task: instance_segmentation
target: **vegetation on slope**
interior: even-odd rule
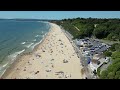
[[[117,44],[113,44],[112,47],[106,52],[111,52],[112,50],[112,56],[110,53],[112,60],[112,64],[108,66],[107,70],[102,71],[101,74],[99,74],[100,79],[120,79],[120,44],[116,43]],[[99,73],[99,72],[98,71],[98,73]]]
[[[106,38],[108,40],[119,41],[120,39],[120,19],[105,19],[89,18],[74,18],[72,19],[65,19],[55,22],[58,24],[62,26],[63,28],[64,26],[64,29],[70,32],[74,37],[75,38],[80,38],[89,37],[93,36],[99,39],[104,39]],[[76,27],[80,30],[78,30],[74,27]]]

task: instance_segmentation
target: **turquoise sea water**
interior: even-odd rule
[[[16,58],[17,55],[23,52],[25,52],[32,51],[34,47],[38,43],[43,39],[45,34],[49,31],[50,26],[49,23],[45,22],[31,21],[23,21],[7,20],[1,20],[0,23],[0,73],[1,73],[5,70],[7,65]]]

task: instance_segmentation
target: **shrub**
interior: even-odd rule
[[[107,51],[105,51],[104,54],[105,56],[110,57],[111,57],[112,53],[113,52]]]
[[[97,74],[100,78],[100,68],[101,67],[97,68]]]

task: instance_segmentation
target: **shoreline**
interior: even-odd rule
[[[48,42],[46,41],[47,39],[49,43],[51,44],[49,41],[50,40],[48,40],[51,34],[54,33],[52,29],[53,29],[55,25],[52,24],[53,23],[48,23],[52,25],[51,26],[49,31],[44,37],[38,45],[36,45],[32,51],[32,52],[25,53],[23,52],[22,54],[18,55],[16,59],[10,66],[10,67],[7,68],[5,72],[2,76],[1,78],[3,78],[3,79],[7,77],[8,75],[12,73],[13,74],[13,78],[14,76],[13,72],[14,73],[18,72],[16,71],[17,72],[12,71],[17,67],[19,66],[16,66],[20,64],[18,63],[22,63],[21,65],[26,66],[28,65],[25,65],[26,63],[30,61],[31,60],[27,60],[29,57],[29,59],[35,56],[32,56],[40,49],[38,48],[42,48],[42,46],[45,46],[45,42]],[[42,72],[41,65],[39,69],[41,69]],[[17,79],[18,77],[19,78],[19,76],[17,77],[16,77],[16,73],[15,76]],[[82,77],[83,76],[78,76],[81,77],[82,80]],[[56,61],[57,63],[59,62],[57,61]],[[43,78],[45,78],[44,75]],[[53,56],[55,57],[54,54]],[[54,41],[53,43],[55,43]],[[43,58],[45,58],[44,56]],[[26,62],[25,60],[26,58]],[[23,63],[21,62],[25,62]],[[80,75],[80,73],[78,74]],[[78,78],[77,76],[76,78]],[[57,29],[57,26],[56,27]],[[21,77],[23,76],[20,76]]]
[[[33,46],[32,48],[32,51],[28,51],[26,52],[26,50],[24,49],[22,50],[17,52],[22,52],[15,57],[14,60],[11,59],[11,60],[10,60],[7,62],[7,65],[6,64],[3,64],[2,69],[4,65],[6,65],[5,69],[0,73],[0,78],[2,78],[2,76],[4,75],[5,72],[8,71],[9,68],[14,64],[14,62],[16,62],[16,60],[17,60],[22,57],[23,55],[31,55],[44,40],[46,38],[47,34],[50,32],[50,30],[47,33],[45,33],[45,35],[43,37],[40,41],[36,43],[36,45]],[[38,22],[43,22],[43,23],[49,24],[50,27],[51,28],[51,26],[49,22],[39,21]],[[26,42],[24,42],[25,44]],[[20,51],[23,51],[23,52]],[[23,42],[22,43],[23,43]],[[24,50],[24,51],[23,51]],[[11,55],[12,55],[12,54]],[[6,62],[6,61],[5,61]],[[3,63],[4,63],[4,62]]]
[[[38,43],[38,44],[34,46],[31,52],[25,52],[25,51],[17,55],[17,56],[13,62],[10,62],[9,66],[4,70],[0,77],[1,78],[5,77],[7,74],[8,73],[10,73],[8,72],[12,69],[10,68],[13,68],[20,58],[21,58],[26,55],[30,55],[35,52],[38,48],[40,44],[42,44],[47,36],[48,32],[49,34],[51,30],[49,30],[44,36]],[[45,23],[46,23],[46,22],[45,21]],[[51,27],[50,26],[50,28],[51,28]]]

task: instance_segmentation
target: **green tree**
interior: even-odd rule
[[[113,40],[113,36],[116,36],[112,33],[110,33],[107,37],[108,40]]]
[[[112,64],[116,64],[120,62],[120,58],[116,58],[112,60]]]
[[[101,72],[100,77],[102,79],[107,79],[108,72],[106,71],[108,70],[105,70]]]
[[[120,75],[115,75],[115,78],[113,79],[119,79]]]
[[[107,75],[108,79],[114,79],[115,75],[115,73],[113,72],[111,72]]]
[[[115,46],[119,44],[117,43],[113,44],[109,49],[110,50],[113,52],[116,51]]]
[[[107,27],[103,25],[97,25],[97,27],[95,28],[93,33],[95,34],[93,35],[100,39],[103,38],[107,37],[108,32],[107,31]]]
[[[120,40],[120,19],[106,19],[90,18],[81,18],[77,17],[79,18],[68,19],[58,20],[55,21],[54,19],[55,23],[56,23],[64,27],[65,29],[66,30],[70,32],[74,37],[79,37],[81,34],[82,36],[82,38],[87,37],[93,36],[93,35],[98,38],[102,39],[107,37],[108,41],[109,40],[117,41]],[[75,30],[74,26],[77,26],[80,30],[81,31],[76,30]],[[96,28],[92,27],[96,24],[97,24]],[[82,33],[78,34],[76,34],[80,32],[82,31]],[[63,23],[60,22],[62,21]]]
[[[120,44],[116,44],[118,45],[115,45],[115,50],[119,52],[120,52]]]
[[[117,71],[115,77],[115,79],[119,79],[120,77],[120,71]]]
[[[100,78],[100,67],[98,67],[97,70],[97,74]]]
[[[120,52],[114,52],[112,55],[112,59],[120,58]]]
[[[103,54],[108,57],[110,57],[112,54],[113,53],[109,51],[105,51]]]

